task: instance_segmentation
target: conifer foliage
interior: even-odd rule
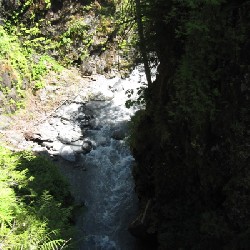
[[[250,2],[245,0],[240,1],[232,0],[157,0],[153,1],[141,0],[142,11],[148,51],[155,51],[160,62],[156,80],[145,92],[146,110],[138,112],[133,119],[131,146],[138,164],[134,170],[137,191],[142,201],[142,207],[149,198],[152,205],[148,212],[146,233],[150,239],[155,237],[160,249],[250,249],[250,215],[249,211],[250,199],[249,142],[249,126],[250,53]]]

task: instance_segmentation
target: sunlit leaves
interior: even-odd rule
[[[62,208],[59,198],[55,199],[48,191],[44,190],[42,194],[35,190],[36,185],[39,185],[44,189],[49,187],[42,187],[41,183],[36,184],[36,178],[30,175],[28,167],[23,166],[23,162],[32,164],[36,157],[29,152],[14,153],[0,146],[0,227],[0,249],[34,249],[51,250],[62,249],[67,246],[67,241],[62,238],[62,231],[67,228],[67,220],[70,215],[71,208]],[[34,164],[38,163],[42,166],[47,163],[41,159]],[[54,176],[52,170],[50,179],[53,181]],[[43,176],[43,173],[38,174]]]

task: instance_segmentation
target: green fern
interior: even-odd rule
[[[64,249],[65,247],[65,243],[66,245],[67,241],[59,239],[60,240],[52,240],[43,244],[43,245],[38,248],[40,250],[53,250]]]
[[[45,164],[47,167],[47,163],[43,158],[38,159],[29,152],[14,153],[0,146],[0,209],[0,249],[13,250],[33,250],[31,249],[51,250],[64,249],[69,242],[62,238],[70,238],[68,231],[70,227],[67,223],[67,219],[70,214],[71,208],[62,208],[62,195],[55,198],[49,191],[46,191],[44,187],[49,190],[56,190],[53,186],[49,187],[47,183],[35,183],[39,180],[34,176],[38,175],[45,179]],[[60,183],[58,173],[50,167],[50,175],[51,183]],[[31,175],[30,173],[32,164],[36,166]],[[41,193],[35,187],[39,185]],[[42,174],[38,169],[43,169]]]

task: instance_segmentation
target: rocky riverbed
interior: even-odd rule
[[[48,84],[46,88],[37,93],[30,101],[25,111],[19,113],[11,117],[2,116],[0,132],[2,142],[14,150],[28,149],[40,154],[45,154],[58,164],[62,172],[70,182],[72,193],[78,204],[84,204],[86,211],[84,215],[79,217],[77,221],[79,244],[79,249],[134,249],[135,241],[127,230],[129,222],[135,215],[137,208],[137,203],[131,171],[134,160],[130,153],[126,140],[128,129],[128,122],[135,109],[125,109],[125,102],[127,98],[126,91],[133,88],[135,92],[145,81],[143,70],[135,69],[127,80],[116,77],[107,80],[104,76],[98,75],[88,78],[82,78],[75,72],[69,71],[62,76],[61,81],[64,80],[64,84]]]
[[[97,147],[96,142],[91,141],[85,136],[85,132],[90,129],[99,130],[101,125],[102,119],[92,112],[102,102],[100,109],[108,105],[112,102],[117,94],[120,102],[118,106],[125,106],[126,96],[124,92],[132,86],[126,85],[117,77],[107,80],[104,76],[98,75],[91,77],[81,77],[79,73],[74,69],[63,72],[57,80],[53,79],[53,75],[49,77],[47,86],[43,89],[37,92],[35,96],[30,97],[27,104],[26,109],[10,116],[0,115],[0,135],[2,143],[14,150],[23,150],[27,149],[36,152],[45,152],[53,158],[60,157],[70,162],[77,162],[81,154],[86,154]],[[115,139],[120,140],[125,138],[124,124],[120,124],[113,132],[111,136]],[[127,109],[128,118],[134,112]],[[100,144],[104,143],[100,137],[97,142]],[[143,77],[142,73],[136,77]]]

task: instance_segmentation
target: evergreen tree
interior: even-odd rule
[[[145,96],[147,107],[145,111],[140,111],[134,118],[131,146],[138,163],[134,170],[137,187],[142,206],[149,199],[153,202],[147,212],[148,217],[146,231],[148,238],[156,236],[160,249],[249,249],[250,243],[250,215],[249,211],[250,195],[249,148],[249,132],[247,128],[249,121],[249,82],[250,6],[250,1],[237,1],[211,0],[207,1],[185,0],[161,0],[149,1],[145,0],[140,4],[145,17],[144,28],[149,51],[156,51],[160,62],[157,79],[147,90]]]

